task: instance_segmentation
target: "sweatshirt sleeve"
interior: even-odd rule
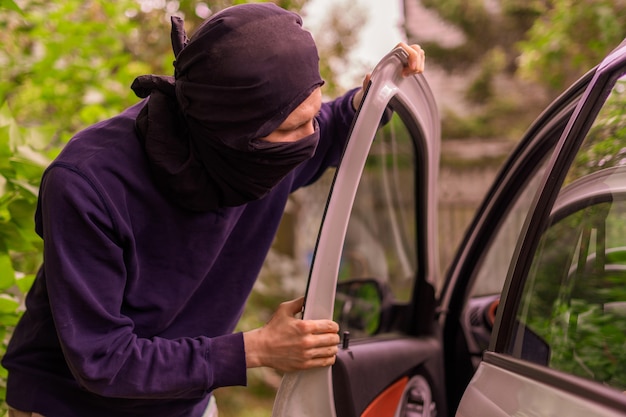
[[[124,259],[126,242],[121,241],[114,219],[103,198],[87,177],[69,167],[55,165],[49,169],[43,179],[40,198],[41,232],[44,239],[44,263],[46,284],[52,313],[58,336],[66,361],[76,380],[87,390],[102,396],[126,398],[195,398],[203,396],[219,386],[246,385],[246,372],[243,336],[239,333],[212,338],[204,337],[183,338],[172,340],[157,337],[141,338],[134,332],[133,321],[122,313],[126,278]]]
[[[297,168],[296,178],[293,184],[292,191],[300,187],[308,185],[312,183],[320,177],[328,167],[336,167],[339,163],[349,135],[356,112],[352,105],[353,97],[359,89],[355,88],[342,96],[330,102],[324,102],[317,118],[320,128],[320,140],[313,158]]]

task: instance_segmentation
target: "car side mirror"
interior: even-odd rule
[[[383,284],[375,279],[368,278],[338,282],[337,287],[333,320],[339,324],[341,332],[349,331],[353,336],[359,336],[372,335],[377,333],[389,308],[390,303],[389,296],[390,292],[388,288]]]

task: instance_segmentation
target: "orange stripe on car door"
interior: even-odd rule
[[[390,386],[374,399],[365,410],[360,417],[393,417],[408,381],[408,377],[404,377]]]

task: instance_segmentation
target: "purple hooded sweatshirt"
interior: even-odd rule
[[[239,206],[198,213],[187,210],[167,200],[152,181],[147,158],[133,127],[140,105],[136,105],[120,115],[80,132],[64,149],[43,176],[35,228],[44,240],[44,263],[26,300],[27,309],[16,329],[2,364],[9,370],[7,402],[14,408],[39,412],[48,417],[201,416],[212,390],[218,387],[246,384],[246,369],[242,334],[232,334],[274,237],[290,192],[315,180],[328,167],[338,163],[354,115],[351,92],[333,103],[325,103],[319,116],[320,140],[314,157],[298,167],[262,199]]]

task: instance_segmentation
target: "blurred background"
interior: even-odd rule
[[[440,225],[442,266],[446,266],[474,211],[503,161],[526,129],[548,103],[622,41],[626,33],[626,0],[283,0],[274,3],[300,13],[319,46],[325,95],[329,100],[358,85],[375,64],[400,41],[420,44],[427,52],[426,76],[436,97],[442,118],[443,150],[441,165]],[[223,8],[247,1],[143,0],[66,0],[58,3],[45,0],[0,0],[0,340],[0,356],[23,309],[23,299],[41,262],[41,245],[32,221],[41,172],[76,131],[115,114],[138,100],[129,88],[135,76],[152,73],[172,75],[169,16],[183,16],[189,34],[204,19]],[[308,274],[308,267],[330,182],[331,175],[292,195],[278,235],[240,325],[242,331],[263,325],[280,302],[303,294]],[[249,386],[219,389],[216,393],[221,416],[270,417],[274,394],[281,376],[267,368],[249,372]],[[0,368],[0,395],[3,399],[5,371]],[[0,401],[0,416],[6,407]]]

